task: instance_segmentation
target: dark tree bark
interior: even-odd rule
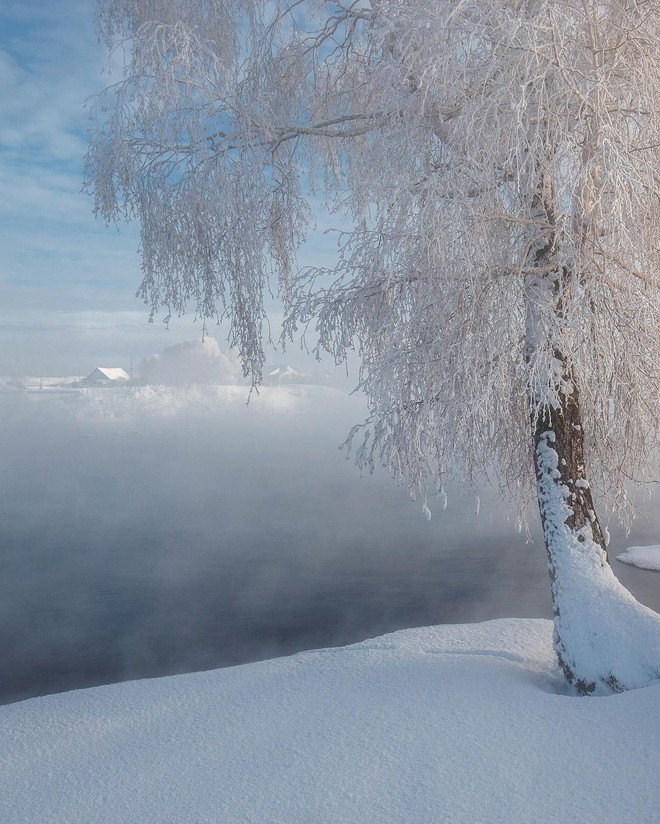
[[[560,406],[547,408],[542,416],[532,417],[533,448],[537,486],[541,491],[549,484],[556,484],[558,493],[563,499],[567,510],[563,522],[568,531],[576,536],[577,544],[582,546],[584,552],[594,554],[602,567],[608,566],[605,540],[595,509],[587,476],[584,454],[584,437],[578,388],[570,371],[567,367],[564,374],[567,382],[572,388],[570,394],[561,395]],[[596,682],[588,682],[577,673],[569,662],[571,657],[557,628],[562,608],[559,590],[557,554],[566,550],[557,529],[556,497],[539,493],[538,502],[548,561],[555,621],[555,649],[559,663],[568,682],[574,686],[580,694],[590,694],[596,689]],[[551,448],[557,455],[556,466],[549,467],[544,453]],[[620,689],[613,676],[608,676],[609,683],[616,692]],[[557,352],[555,356],[566,365]]]
[[[573,654],[562,635],[561,554],[576,551],[592,556],[589,561],[603,569],[609,566],[604,535],[596,514],[586,470],[584,450],[584,432],[579,390],[573,368],[558,344],[565,317],[565,305],[575,275],[565,267],[555,266],[557,240],[555,230],[551,229],[530,255],[531,272],[526,289],[527,328],[526,355],[531,375],[529,386],[534,464],[537,484],[537,497],[549,567],[555,628],[554,644],[559,663],[566,678],[581,694],[591,694],[596,688],[596,683],[576,671]],[[536,216],[552,227],[555,222],[552,179],[547,175],[541,175],[535,206]],[[553,362],[539,365],[537,358],[541,338],[548,336],[553,340]],[[607,675],[608,681],[614,690],[619,689],[616,679]]]
[[[538,502],[549,567],[554,617],[554,647],[565,678],[581,694],[617,692],[649,683],[660,678],[660,616],[637,602],[615,577],[608,561],[604,535],[594,507],[585,458],[583,417],[576,375],[569,358],[561,346],[567,300],[577,276],[565,267],[554,266],[556,239],[552,230],[531,254],[525,288],[526,314],[526,353],[531,430]],[[554,223],[551,183],[545,180],[539,190],[538,215],[551,227]]]

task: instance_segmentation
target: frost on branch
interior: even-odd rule
[[[295,338],[303,325],[317,330],[319,347],[340,361],[355,347],[362,359],[361,384],[371,403],[371,419],[360,436],[362,462],[380,459],[416,494],[453,467],[469,478],[486,466],[511,488],[528,489],[532,481],[529,424],[568,392],[563,362],[580,390],[591,484],[625,505],[624,483],[642,478],[658,427],[658,145],[659,31],[657,3],[631,0],[605,4],[587,0],[436,0],[360,0],[353,2],[287,0],[100,0],[99,29],[109,49],[125,54],[125,74],[100,97],[86,172],[99,212],[108,219],[137,218],[141,223],[144,278],[140,292],[156,315],[193,311],[202,318],[230,316],[230,341],[257,382],[263,365],[264,293],[277,278],[287,309],[286,335]],[[296,251],[308,231],[312,197],[320,196],[354,227],[341,237],[339,255],[323,269],[296,275]]]

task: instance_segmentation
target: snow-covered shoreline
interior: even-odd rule
[[[653,545],[649,546],[637,546],[629,547],[624,553],[617,555],[617,560],[623,563],[647,570],[660,571],[660,545]]]
[[[394,824],[436,822],[475,824],[538,824],[574,821],[583,824],[651,824],[656,821],[660,795],[657,779],[660,684],[607,698],[579,698],[566,694],[552,651],[551,622],[539,619],[507,619],[482,623],[406,630],[347,647],[321,650],[228,669],[132,682],[44,697],[0,707],[0,818],[4,824],[118,822],[301,824]]]

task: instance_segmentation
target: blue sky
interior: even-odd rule
[[[43,367],[45,374],[81,374],[102,361],[122,360],[135,346],[136,357],[160,346],[161,330],[146,327],[144,312],[133,294],[140,274],[135,227],[123,227],[119,233],[93,218],[90,199],[80,192],[88,122],[84,100],[102,86],[103,53],[97,42],[93,24],[94,0],[69,0],[56,4],[39,0],[2,0],[0,7],[0,339],[0,375],[12,372],[35,374]]]
[[[81,192],[88,123],[85,101],[109,81],[102,71],[106,57],[94,31],[94,0],[0,0],[0,374],[85,374],[97,365],[126,365],[131,355],[137,360],[176,342],[201,335],[201,327],[188,318],[174,320],[167,332],[159,321],[148,325],[146,309],[134,294],[140,280],[137,226],[108,227],[93,217],[91,199]],[[297,352],[283,359],[300,359]]]

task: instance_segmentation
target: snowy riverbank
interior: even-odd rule
[[[623,553],[617,556],[618,561],[643,569],[660,571],[660,545],[653,545],[651,546],[636,546],[630,547]]]
[[[307,824],[431,824],[516,824],[570,822],[585,824],[653,824],[660,805],[657,765],[660,757],[659,721],[660,685],[606,698],[578,698],[565,694],[551,648],[551,623],[545,620],[506,619],[484,623],[406,630],[349,647],[321,650],[228,669],[120,684],[39,698],[0,708],[0,819],[6,824],[202,823]]]

